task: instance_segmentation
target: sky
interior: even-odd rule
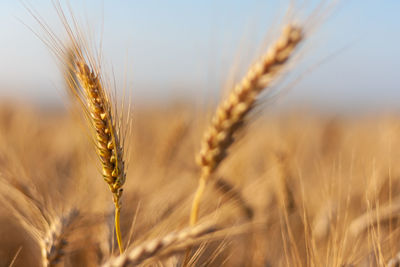
[[[282,26],[290,1],[254,0],[242,1],[236,0],[210,0],[194,1],[172,0],[167,1],[85,0],[69,0],[74,13],[82,25],[88,25],[95,34],[93,39],[102,40],[106,67],[114,74],[118,89],[125,85],[132,91],[134,104],[188,98],[202,103],[217,98],[231,76],[237,80],[246,68],[262,51],[264,40],[271,40]],[[369,110],[400,109],[400,53],[398,48],[400,41],[400,0],[372,0],[346,1],[342,0],[335,7],[332,12],[313,24],[315,31],[310,32],[301,51],[301,56],[287,81],[297,80],[279,100],[279,105],[313,106],[317,108],[350,111],[358,109]],[[57,32],[62,33],[62,28],[50,0],[0,0],[0,34],[2,42],[0,49],[0,97],[4,99],[21,99],[35,103],[57,105],[65,100],[62,77],[57,66],[57,61],[44,44],[33,32],[40,33],[40,28],[21,2],[26,2]],[[293,1],[297,6],[293,12],[295,18],[301,23],[308,20],[318,1]],[[238,71],[234,72],[234,66],[238,66]]]

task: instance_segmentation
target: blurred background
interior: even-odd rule
[[[135,105],[165,102],[178,99],[190,99],[199,103],[208,103],[219,95],[235,65],[243,71],[259,53],[265,37],[273,31],[277,31],[284,21],[287,8],[292,1],[268,1],[264,0],[234,1],[223,0],[215,1],[159,1],[87,0],[83,1],[69,0],[70,4],[80,23],[93,30],[96,40],[102,40],[106,64],[112,68],[119,88],[126,84],[132,92]],[[396,111],[400,106],[400,83],[398,78],[400,67],[400,53],[398,47],[400,40],[400,20],[398,16],[400,9],[400,2],[395,0],[379,1],[368,0],[364,1],[341,1],[335,6],[331,15],[324,16],[312,26],[319,27],[312,34],[296,70],[297,76],[307,73],[273,106],[286,108],[303,107],[332,112],[359,112]],[[62,28],[50,0],[36,0],[22,1],[2,0],[0,4],[0,34],[2,42],[0,50],[0,96],[2,100],[18,99],[43,106],[64,106],[64,96],[62,78],[57,67],[57,63],[47,47],[34,33],[42,33],[40,28],[23,4],[35,9],[57,34]],[[302,21],[318,5],[312,1],[295,1],[294,17]],[[235,80],[240,78],[241,72],[234,73]]]

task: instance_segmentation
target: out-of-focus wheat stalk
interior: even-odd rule
[[[239,191],[230,183],[226,180],[221,177],[215,181],[214,187],[223,195],[225,195],[228,199],[232,199],[233,201],[239,205],[243,212],[246,216],[249,221],[253,218],[254,214],[253,208],[246,201],[243,197],[240,191]]]
[[[56,218],[51,224],[42,242],[42,261],[44,266],[50,267],[55,266],[59,263],[61,258],[64,254],[64,249],[67,243],[66,235],[67,235],[70,229],[72,224],[76,219],[79,214],[77,210],[72,210],[64,216],[60,218]]]
[[[102,266],[105,267],[120,267],[135,266],[140,264],[144,261],[150,258],[155,257],[161,254],[165,251],[175,246],[200,237],[215,231],[216,230],[215,226],[205,225],[199,225],[192,228],[188,228],[178,232],[173,232],[163,237],[152,240],[139,245],[134,247],[118,257],[109,261]],[[178,250],[183,251],[187,246]]]
[[[379,223],[387,222],[394,218],[398,217],[400,210],[400,198],[395,198],[392,203],[387,204],[375,209],[368,211],[356,218],[350,223],[349,227],[349,231],[353,236],[358,236],[365,231],[370,227],[375,225]]]
[[[284,28],[280,37],[260,60],[250,68],[245,76],[239,84],[237,84],[226,100],[218,107],[210,125],[204,135],[200,152],[197,157],[197,162],[201,169],[201,174],[198,187],[192,204],[192,208],[190,218],[190,224],[193,225],[198,221],[199,205],[208,180],[211,175],[227,155],[227,150],[234,141],[234,134],[244,123],[245,117],[254,106],[257,97],[264,89],[268,88],[281,72],[285,64],[297,46],[303,39],[303,29],[293,24],[288,24]]]

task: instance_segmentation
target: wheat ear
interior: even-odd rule
[[[74,224],[79,218],[79,210],[72,208],[63,215],[58,215],[55,209],[50,206],[45,208],[42,195],[38,196],[38,192],[23,184],[16,186],[11,184],[0,176],[0,201],[11,213],[18,221],[23,229],[28,233],[39,246],[41,250],[42,262],[42,266],[47,267],[55,266],[62,261],[64,254],[64,250],[68,243],[68,238]],[[22,191],[19,187],[25,188]]]
[[[43,266],[48,267],[56,266],[60,261],[64,254],[64,249],[67,245],[67,241],[66,237],[69,232],[74,221],[75,221],[79,214],[77,210],[73,209],[67,215],[60,218],[55,219],[49,227],[45,237],[43,239],[41,247],[42,247],[42,258]]]
[[[115,207],[115,227],[118,245],[121,255],[123,252],[123,247],[120,228],[120,216],[122,188],[126,178],[123,156],[123,149],[119,137],[119,132],[115,129],[117,128],[114,119],[114,115],[111,108],[112,103],[108,94],[102,85],[98,70],[94,64],[86,63],[85,59],[79,47],[75,46],[69,50],[66,58],[67,66],[66,76],[70,91],[80,102],[83,108],[90,127],[93,131],[93,138],[102,167],[102,174],[104,179],[107,183],[112,194]]]
[[[174,246],[180,245],[190,240],[192,240],[213,232],[217,230],[214,226],[206,225],[199,225],[192,228],[188,228],[183,230],[179,232],[173,232],[161,238],[158,238],[144,243],[132,248],[124,254],[116,258],[112,259],[103,265],[103,267],[120,267],[135,266],[140,264],[147,259],[161,255],[161,254]],[[177,251],[183,251],[186,248],[182,248]]]
[[[246,115],[253,107],[258,95],[275,80],[296,47],[300,43],[303,38],[303,32],[301,28],[292,24],[288,24],[284,29],[281,36],[261,59],[251,67],[241,82],[237,84],[229,96],[217,109],[210,126],[205,133],[200,152],[197,157],[197,162],[201,169],[201,174],[198,187],[193,201],[190,222],[192,226],[197,222],[200,202],[208,180],[210,176],[227,155],[227,150],[234,140],[233,135],[243,124]]]

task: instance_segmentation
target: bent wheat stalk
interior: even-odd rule
[[[87,63],[80,47],[75,45],[70,49],[66,59],[67,67],[66,78],[70,92],[78,99],[82,106],[90,127],[93,131],[93,140],[95,144],[97,153],[102,166],[102,174],[104,179],[107,183],[112,194],[115,207],[115,227],[118,245],[121,255],[123,252],[123,247],[120,228],[120,216],[122,188],[125,182],[126,177],[123,156],[123,150],[116,127],[114,119],[114,115],[111,108],[112,103],[108,94],[102,85],[98,70],[94,64]]]
[[[218,229],[214,226],[210,225],[198,225],[198,226],[190,228],[185,229],[178,232],[173,232],[163,237],[154,239],[127,250],[127,253],[123,254],[116,258],[110,260],[102,266],[104,267],[121,267],[134,266],[138,265],[142,263],[146,260],[159,255],[171,248],[185,243],[185,242],[196,239],[216,231]],[[180,248],[178,252],[185,249]]]
[[[192,204],[192,208],[190,218],[190,224],[195,225],[198,219],[199,205],[208,180],[211,175],[227,155],[227,150],[234,141],[233,135],[243,124],[246,116],[253,107],[258,96],[264,89],[268,88],[281,72],[285,64],[297,46],[303,40],[303,32],[301,28],[293,24],[289,24],[284,28],[280,37],[260,60],[250,68],[244,78],[235,87],[226,100],[218,107],[210,125],[204,136],[202,143],[200,152],[197,157],[197,162],[201,169],[201,174],[197,190]]]

